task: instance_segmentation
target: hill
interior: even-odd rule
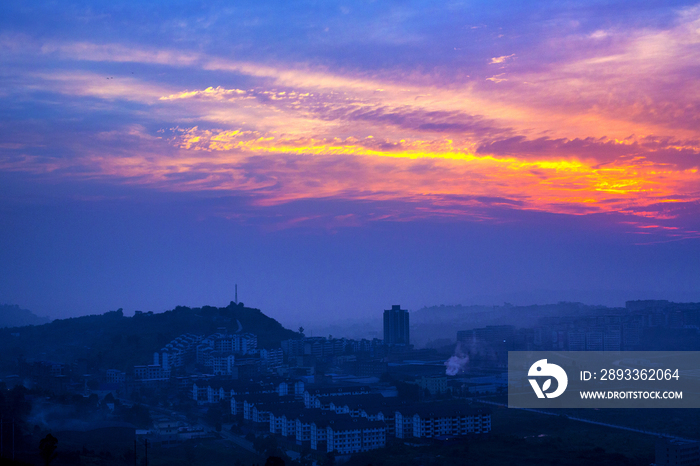
[[[18,305],[11,305],[5,304],[0,306],[0,328],[11,327],[18,327],[32,325],[40,325],[50,322],[50,319],[46,317],[40,317],[25,309],[20,308]]]
[[[0,362],[9,371],[19,358],[32,359],[64,363],[74,363],[81,359],[87,360],[88,369],[99,367],[126,370],[137,364],[148,364],[152,359],[152,353],[158,351],[174,338],[184,333],[191,333],[209,335],[224,327],[231,332],[239,331],[256,334],[258,338],[258,347],[265,348],[279,347],[281,340],[300,337],[297,333],[284,328],[279,322],[265,315],[258,309],[244,307],[232,302],[229,306],[220,308],[206,306],[199,308],[180,307],[161,313],[141,313],[131,317],[124,317],[122,310],[108,312],[104,314],[57,320],[44,325],[0,330],[0,352],[3,356]]]

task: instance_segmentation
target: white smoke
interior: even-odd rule
[[[446,375],[451,376],[457,375],[461,371],[466,367],[469,362],[469,356],[463,353],[460,343],[455,347],[455,354],[448,359],[444,364],[446,367]]]

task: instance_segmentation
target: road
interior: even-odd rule
[[[259,453],[253,448],[253,443],[231,432],[230,431],[230,425],[222,426],[222,431],[218,433],[223,437],[223,438],[232,442],[248,451],[257,454]],[[203,427],[209,428],[209,426],[205,426]]]
[[[601,422],[552,412],[534,409],[524,408],[508,408],[511,409],[517,409],[552,416],[563,416],[571,420],[581,422],[613,428],[632,432],[645,434],[664,438],[695,442],[697,439],[688,439],[667,434],[618,425]],[[503,407],[508,407],[507,404],[477,399],[473,400],[481,403]]]

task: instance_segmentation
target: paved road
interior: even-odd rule
[[[259,454],[253,447],[253,443],[229,431],[230,425],[222,426],[222,430],[219,434],[225,439],[230,441],[252,453]]]
[[[698,441],[695,439],[688,439],[667,434],[628,427],[591,420],[558,413],[534,409],[522,408],[509,408],[512,409],[517,409],[546,415],[557,416],[563,416],[569,419],[580,422],[608,427],[623,430],[655,436],[663,438],[674,439],[689,441]],[[507,404],[483,400],[477,399],[473,400],[481,403],[499,406],[503,407],[507,407]]]

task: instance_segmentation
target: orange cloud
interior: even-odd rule
[[[697,201],[700,197],[697,188],[699,179],[697,169],[678,170],[644,160],[618,161],[601,166],[580,159],[524,159],[475,154],[446,141],[389,141],[376,138],[337,138],[327,139],[278,136],[249,131],[215,131],[192,128],[178,131],[168,140],[182,149],[176,156],[125,155],[118,157],[92,156],[89,163],[100,173],[175,190],[223,190],[255,193],[260,204],[271,205],[302,199],[332,198],[358,200],[428,200],[443,209],[453,206],[483,203],[482,199],[516,208],[572,214],[626,212],[645,218],[665,219],[668,213],[656,212],[644,208],[665,201]]]
[[[490,64],[500,64],[504,63],[515,56],[515,54],[509,54],[511,55],[497,57],[493,57],[489,63]]]

